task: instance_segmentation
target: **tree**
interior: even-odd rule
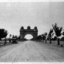
[[[47,33],[44,33],[44,38],[46,44],[47,42]]]
[[[59,36],[61,36],[62,27],[58,27],[57,23],[56,22],[53,26],[52,24],[53,30],[54,30],[57,37],[57,44],[60,45],[60,41]]]
[[[11,38],[12,38],[12,34],[10,34],[9,37],[9,43],[11,44],[12,43]]]
[[[64,37],[64,32],[62,34]]]
[[[6,37],[8,33],[7,30],[3,29],[0,29],[0,41],[1,39]]]
[[[63,38],[62,36],[61,41],[64,41],[64,37]]]
[[[48,37],[50,41],[50,45],[52,43],[51,40],[51,39],[53,35],[52,32],[53,34],[53,29],[50,29],[48,36]]]
[[[54,38],[52,38],[53,41],[57,40],[57,39],[56,35]]]
[[[5,38],[4,46],[6,43],[6,37],[8,33],[7,30],[3,29],[0,29],[0,40],[3,38]]]
[[[45,40],[45,37],[43,33],[42,35],[42,39]]]

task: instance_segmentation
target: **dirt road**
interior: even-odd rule
[[[52,45],[39,42],[30,41],[26,41],[24,42],[20,42],[17,44],[10,45],[6,46],[0,48],[0,62],[23,62],[21,61],[25,62],[28,61],[29,62],[33,61],[34,62],[44,62],[42,61],[46,62],[50,62],[55,61],[53,62],[58,61],[60,61],[58,62],[63,61],[64,63],[64,47],[54,46]]]

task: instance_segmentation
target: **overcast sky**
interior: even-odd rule
[[[0,28],[6,28],[4,29],[8,30],[9,34],[19,35],[20,34],[19,31],[21,26],[25,26],[24,27],[26,30],[27,26],[31,26],[31,28],[34,28],[34,26],[37,26],[39,31],[38,34],[43,34],[41,33],[47,32],[51,29],[49,28],[52,28],[52,24],[57,23],[59,24],[57,25],[64,27],[64,3],[62,2],[0,2]]]

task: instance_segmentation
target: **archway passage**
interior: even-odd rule
[[[34,29],[31,29],[29,25],[26,30],[25,28],[24,30],[24,27],[21,27],[20,30],[20,39],[23,40],[26,35],[26,34],[30,34],[34,37],[32,38],[36,38],[38,35],[38,31],[37,27],[34,27]]]
[[[24,38],[28,40],[30,40],[34,37],[30,34],[27,34],[27,36],[26,34]]]

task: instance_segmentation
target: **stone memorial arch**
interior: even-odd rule
[[[34,37],[32,38],[36,38],[38,35],[38,31],[37,27],[34,27],[34,29],[31,29],[29,25],[27,28],[28,29],[24,29],[23,25],[20,29],[20,39],[24,39],[25,35],[30,34]]]

